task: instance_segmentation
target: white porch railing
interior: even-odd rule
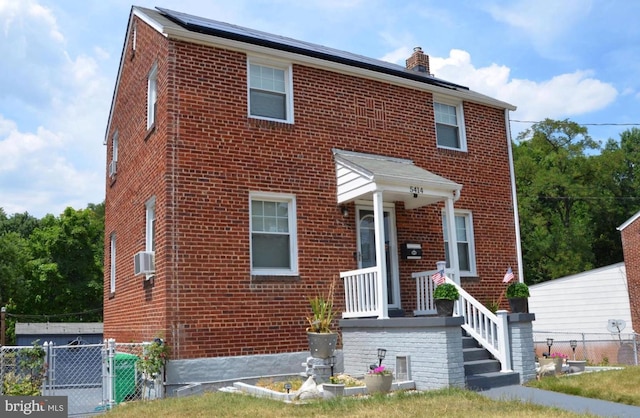
[[[454,315],[464,317],[462,328],[492,354],[501,364],[501,371],[511,371],[511,363],[510,344],[508,332],[507,311],[498,311],[498,315],[494,314],[467,292],[447,276],[446,282],[453,284],[457,287],[461,297],[456,304]],[[416,279],[417,293],[417,305],[414,315],[431,315],[436,313],[433,297],[434,284],[431,277],[437,270],[413,273],[412,277]]]
[[[344,282],[345,298],[345,312],[341,313],[343,318],[360,318],[365,317],[378,316],[378,308],[379,298],[376,292],[377,266],[366,268],[339,273]]]

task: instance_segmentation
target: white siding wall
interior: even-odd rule
[[[596,333],[607,333],[607,319],[622,319],[627,322],[623,333],[632,332],[632,327],[626,275],[624,262],[530,286],[529,311],[535,314],[536,319],[533,323],[533,332],[550,331]]]

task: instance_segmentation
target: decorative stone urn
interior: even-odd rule
[[[326,359],[332,356],[335,350],[337,344],[338,334],[336,333],[325,333],[307,332],[310,352],[311,356],[315,358]]]
[[[388,393],[391,389],[393,378],[393,374],[373,374],[369,373],[364,375],[364,380],[367,391],[367,393],[371,394],[380,393]]]

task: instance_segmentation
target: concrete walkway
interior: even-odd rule
[[[529,402],[540,405],[549,406],[584,414],[586,413],[606,417],[631,417],[635,418],[640,417],[640,407],[632,406],[606,401],[565,394],[534,388],[517,385],[494,388],[484,391],[478,393],[496,400],[520,400],[524,402]]]

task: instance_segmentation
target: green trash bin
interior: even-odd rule
[[[135,396],[136,390],[136,363],[139,359],[136,355],[125,353],[115,353],[114,358],[115,384],[115,399],[116,403],[131,399]]]

